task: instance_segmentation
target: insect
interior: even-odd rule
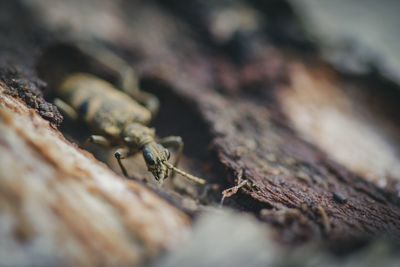
[[[121,160],[141,151],[148,169],[157,181],[161,183],[168,177],[171,170],[173,178],[175,172],[190,180],[199,184],[205,184],[205,180],[194,176],[176,167],[179,161],[184,145],[180,136],[171,136],[159,139],[156,137],[155,130],[147,126],[158,110],[159,103],[157,98],[153,95],[139,90],[133,69],[128,66],[123,60],[106,49],[97,47],[84,47],[80,46],[80,50],[87,51],[99,62],[115,70],[120,76],[121,91],[117,89],[114,85],[91,74],[85,73],[74,73],[67,76],[56,89],[57,98],[55,103],[68,117],[85,121],[96,134],[90,136],[89,141],[105,147],[119,147],[114,154],[123,173],[128,178],[128,174]],[[174,164],[169,163],[170,155],[168,148],[174,148],[178,151]]]

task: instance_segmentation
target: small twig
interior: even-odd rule
[[[237,194],[238,190],[247,184],[248,184],[248,180],[244,179],[242,181],[242,177],[243,171],[241,170],[238,175],[238,177],[236,181],[236,185],[222,191],[222,196],[220,204],[220,206],[223,206],[223,201],[224,203],[225,198],[230,197],[236,194]]]

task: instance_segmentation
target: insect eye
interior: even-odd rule
[[[143,156],[147,164],[152,165],[156,164],[155,163],[154,157],[153,156],[151,152],[152,151],[150,151],[146,149],[144,149],[143,152]]]

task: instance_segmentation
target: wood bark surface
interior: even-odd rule
[[[113,265],[142,263],[183,240],[189,232],[191,215],[208,206],[218,206],[222,189],[236,185],[239,179],[248,182],[234,195],[223,202],[225,206],[250,213],[276,230],[276,239],[290,245],[319,241],[337,242],[341,245],[375,237],[388,236],[398,241],[400,237],[399,181],[400,177],[399,139],[400,134],[398,103],[400,96],[398,85],[373,72],[359,76],[346,74],[322,61],[317,48],[301,28],[298,19],[286,1],[272,1],[275,5],[254,1],[235,1],[232,6],[205,4],[201,1],[137,1],[118,3],[100,0],[94,7],[92,2],[35,0],[31,6],[8,5],[11,15],[22,9],[26,15],[18,24],[19,29],[6,31],[0,47],[2,86],[0,115],[2,119],[1,194],[9,219],[5,220],[1,243],[7,253],[15,247],[21,249],[19,259],[28,261],[41,253],[47,253],[50,264],[59,259],[69,264],[79,263]],[[55,127],[62,120],[58,111],[41,97],[43,93],[51,100],[55,86],[67,73],[79,71],[90,72],[114,83],[116,74],[76,51],[74,41],[83,39],[100,41],[134,66],[140,81],[141,88],[156,95],[161,103],[161,109],[153,124],[159,136],[180,135],[186,143],[181,167],[208,180],[209,187],[204,191],[182,181],[177,192],[169,185],[155,190],[163,200],[141,183],[123,180],[91,155],[69,143]],[[127,162],[129,172],[136,179],[152,180],[139,155]],[[44,241],[27,253],[17,242],[37,239]],[[114,159],[100,154],[101,158],[115,171],[119,171]],[[62,133],[78,132],[77,140],[88,137],[68,125]],[[240,21],[239,30],[233,26],[222,27],[233,23],[226,14],[234,14],[234,21]],[[69,248],[61,251],[51,246],[52,242],[60,242]],[[10,15],[3,20],[4,25],[14,25]],[[27,40],[24,31],[30,32],[33,37]],[[14,43],[18,49],[10,49]]]
[[[0,86],[0,170],[0,210],[1,214],[0,227],[0,259],[2,266],[83,266],[106,265],[122,266],[135,265],[145,262],[165,249],[171,249],[188,237],[189,218],[184,214],[167,203],[142,185],[116,175],[91,155],[65,140],[62,135],[34,111],[29,109],[20,101],[5,93],[4,84]]]

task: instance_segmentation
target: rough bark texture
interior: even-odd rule
[[[274,107],[270,108],[261,104],[268,100],[259,97],[251,99],[244,95],[240,97],[222,97],[211,90],[204,89],[200,92],[192,81],[185,83],[177,83],[175,79],[168,81],[179,92],[189,99],[198,104],[197,108],[207,122],[213,137],[213,150],[217,153],[219,161],[231,175],[225,177],[232,186],[238,176],[251,181],[251,186],[243,187],[242,194],[238,195],[234,204],[245,210],[259,214],[260,218],[277,225],[283,232],[281,237],[290,242],[319,237],[350,240],[384,234],[399,238],[399,210],[397,195],[386,192],[367,180],[367,176],[363,177],[358,176],[332,160],[324,153],[314,146],[304,141],[292,130],[288,128],[284,120]],[[225,180],[217,180],[213,182],[225,184]],[[369,166],[372,173],[375,166]],[[313,75],[308,73],[302,75]],[[285,86],[285,90],[290,90]]]
[[[116,175],[86,152],[65,140],[62,135],[36,113],[11,96],[6,94],[3,83],[0,88],[0,162],[0,211],[1,215],[0,226],[0,261],[2,266],[82,266],[105,265],[123,266],[134,265],[148,261],[163,250],[173,248],[187,237],[189,225],[188,217],[165,202],[152,192],[136,182],[126,180]]]
[[[43,189],[45,200],[33,198],[40,211],[57,217],[51,227],[66,229],[67,241],[87,249],[87,263],[123,264],[140,262],[178,240],[188,227],[188,218],[136,183],[123,181],[95,161],[89,154],[80,152],[62,139],[61,135],[11,96],[18,96],[56,126],[60,121],[60,114],[40,97],[43,90],[51,100],[52,89],[62,77],[73,71],[87,71],[115,83],[115,76],[106,68],[78,53],[74,47],[74,40],[89,39],[101,42],[132,64],[139,75],[142,88],[159,96],[162,107],[154,123],[158,135],[181,135],[185,142],[185,154],[181,166],[192,173],[206,178],[211,186],[204,192],[193,186],[182,182],[177,193],[168,185],[156,191],[184,211],[197,212],[202,205],[215,205],[220,199],[222,190],[236,184],[239,178],[249,181],[237,194],[225,200],[224,205],[252,213],[262,221],[275,227],[277,239],[291,245],[309,241],[322,240],[347,242],[384,235],[400,240],[399,171],[399,112],[396,106],[400,98],[398,86],[372,72],[362,76],[346,76],[321,61],[316,47],[304,33],[294,12],[286,1],[238,1],[226,6],[217,1],[126,1],[119,4],[107,1],[87,2],[77,5],[78,1],[36,1],[30,7],[9,5],[11,15],[21,8],[27,12],[19,30],[11,31],[4,39],[0,52],[13,60],[2,60],[2,78],[7,94],[2,93],[2,101],[8,103],[1,111],[3,121],[2,128],[12,140],[5,139],[3,150],[11,154],[9,158],[2,156],[1,164],[9,164],[14,180],[47,186],[53,184],[54,190]],[[138,179],[151,179],[140,156],[127,161],[129,174]],[[62,131],[79,140],[86,138],[88,133],[67,125]],[[35,41],[22,39],[24,29],[34,36],[48,36]],[[27,223],[21,229],[23,238],[32,234],[34,226]],[[2,193],[8,205],[16,205],[23,201]],[[96,227],[106,227],[118,232],[103,237]],[[60,257],[80,260],[80,256],[67,250]],[[114,160],[100,155],[114,170],[119,171]],[[48,147],[32,137],[45,132],[45,136],[36,136],[42,141],[49,134]],[[28,171],[36,159],[43,169]],[[110,218],[109,225],[98,224],[100,216]],[[84,223],[78,227],[70,216],[79,216]],[[104,246],[93,246],[90,237],[103,241]],[[51,240],[59,235],[50,231],[42,234]],[[16,52],[8,48],[7,41],[19,47]],[[6,111],[14,106],[20,111],[14,115]],[[67,202],[78,197],[87,204]],[[99,258],[92,257],[98,251],[108,251]],[[9,14],[3,25],[13,25]],[[37,73],[48,83],[47,88],[37,77]],[[93,230],[81,230],[85,222]],[[22,152],[16,147],[23,141]],[[11,176],[3,172],[4,179]]]

